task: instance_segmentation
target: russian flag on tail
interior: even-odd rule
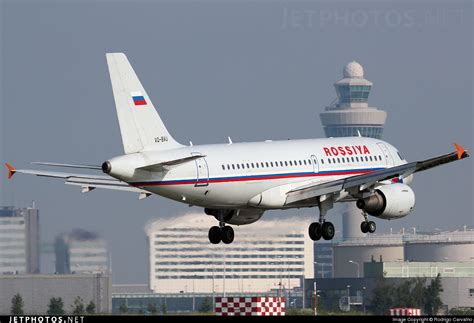
[[[132,92],[131,94],[134,105],[137,106],[147,105],[147,103],[144,97],[141,92]]]

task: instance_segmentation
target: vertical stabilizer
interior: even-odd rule
[[[182,147],[173,138],[169,133],[130,64],[125,54],[121,53],[107,53],[106,56],[116,107],[125,154],[138,152],[145,149],[162,150]]]

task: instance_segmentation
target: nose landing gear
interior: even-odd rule
[[[365,221],[362,222],[360,227],[362,232],[365,233],[374,233],[376,230],[376,226],[375,222],[371,221],[368,221],[367,215],[364,211],[363,214]]]

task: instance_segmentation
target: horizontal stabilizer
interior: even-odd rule
[[[93,165],[88,165],[68,164],[54,163],[46,162],[31,162],[31,164],[47,166],[62,167],[71,168],[88,169],[101,170],[101,166]]]

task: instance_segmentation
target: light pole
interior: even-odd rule
[[[192,306],[193,314],[195,311],[195,281],[196,275],[194,275],[193,278],[193,298],[192,302],[193,300]]]
[[[357,267],[357,277],[360,278],[359,265],[359,263],[352,260],[349,260],[348,262],[356,265]]]
[[[347,291],[348,307],[350,312],[350,303],[351,305],[350,300],[350,287],[352,286],[348,285],[347,286]]]
[[[363,310],[364,314],[366,314],[365,299],[365,294],[366,288],[367,287],[363,286],[362,297]]]
[[[314,289],[313,293],[314,297],[313,295],[314,301],[314,314],[316,317],[317,313],[317,287],[316,280],[315,278],[314,285]]]
[[[317,273],[317,265],[320,265],[322,267],[321,274],[322,277],[320,278],[324,278],[324,265],[327,263],[314,262],[314,263],[316,266],[316,275]]]

